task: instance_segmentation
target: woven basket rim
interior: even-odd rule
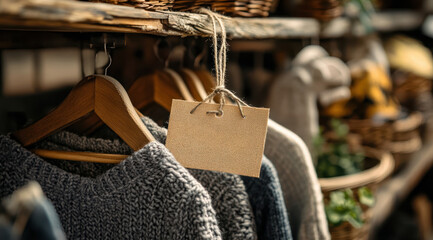
[[[376,127],[380,127],[387,126],[391,125],[393,130],[397,132],[403,132],[412,130],[418,127],[422,124],[423,118],[423,114],[419,112],[415,111],[416,112],[413,112],[407,117],[403,119],[399,119],[394,121],[395,122],[374,123],[371,118],[370,120],[369,118],[363,119],[352,119],[354,118],[345,119],[346,123],[353,127],[369,127],[367,128]]]
[[[407,118],[395,121],[392,126],[393,126],[393,130],[397,132],[405,132],[410,131],[415,129],[421,125],[423,120],[423,114],[419,112],[412,112]]]
[[[389,143],[385,148],[394,154],[395,153],[412,153],[422,148],[422,141],[420,137],[418,136],[416,137],[415,137],[405,141],[397,141]]]
[[[395,165],[394,160],[392,156],[389,152],[381,150],[371,148],[367,147],[363,147],[366,156],[379,160],[379,163],[373,167],[358,173],[345,176],[336,177],[330,178],[319,178],[320,185],[323,192],[327,192],[337,190],[348,188],[352,189],[376,183],[380,182],[390,175],[393,171]]]
[[[370,128],[368,129],[374,128],[378,128],[383,129],[384,127],[386,128],[390,128],[391,125],[392,127],[392,123],[388,122],[378,123],[373,122],[372,119],[345,119],[344,121],[349,127],[351,129]]]

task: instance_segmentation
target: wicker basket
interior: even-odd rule
[[[401,104],[407,108],[412,111],[423,111],[431,110],[432,104],[431,96],[431,92],[433,84],[432,80],[414,75],[414,74],[398,71],[393,74],[393,78],[394,86],[393,94],[398,100]]]
[[[400,102],[404,102],[411,98],[417,97],[420,93],[427,92],[431,91],[432,87],[432,80],[417,76],[412,74],[399,72],[394,74],[394,93]]]
[[[395,162],[395,169],[397,170],[401,168],[410,158],[413,153],[417,151],[422,147],[422,143],[420,135],[419,129],[423,121],[423,115],[418,112],[414,112],[406,118],[401,120],[396,121],[392,124],[393,134],[392,142],[385,149],[390,151],[393,155]]]
[[[406,141],[392,142],[389,148],[389,149],[393,156],[395,163],[395,169],[396,171],[402,168],[410,159],[414,152],[418,151],[422,146],[422,142],[420,137],[419,136]]]
[[[328,21],[340,16],[343,12],[342,2],[338,0],[304,0],[297,6],[297,13],[303,17],[312,17],[322,21]]]
[[[365,147],[364,151],[367,157],[366,166],[366,170],[356,174],[345,176],[330,178],[323,178],[319,179],[325,202],[329,201],[329,193],[336,190],[342,190],[348,188],[355,190],[361,187],[368,186],[374,194],[380,183],[392,173],[394,168],[394,161],[392,155],[385,151]],[[346,222],[338,226],[330,227],[331,236],[333,240],[361,240],[368,239],[372,214],[371,208],[363,208],[363,215],[364,225],[360,228],[356,228]]]
[[[349,127],[351,133],[359,134],[361,137],[363,145],[369,146],[381,149],[386,148],[392,142],[393,138],[393,128],[391,123],[385,123],[380,125],[376,125],[369,119],[349,119],[345,121]]]
[[[364,216],[363,217],[364,224],[361,228],[357,229],[355,228],[350,224],[346,222],[345,222],[338,226],[330,229],[331,235],[332,240],[365,240],[369,238],[369,233],[371,224],[372,210],[368,209],[363,212]]]
[[[361,139],[363,145],[369,146],[388,151],[392,153],[395,161],[396,170],[400,169],[410,158],[412,154],[420,149],[422,145],[419,129],[423,121],[423,115],[418,112],[414,112],[404,119],[398,120],[392,123],[387,123],[380,125],[374,125],[370,119],[350,119],[345,122],[349,125],[350,132],[360,135]]]
[[[98,2],[130,6],[147,10],[160,11],[165,11],[172,10],[189,12],[190,11],[194,11],[200,8],[205,7],[209,8],[214,11],[230,16],[237,17],[267,17],[273,5],[273,0],[198,0],[87,0],[93,2]]]
[[[92,2],[98,2],[114,4],[121,5],[130,6],[147,10],[154,10],[152,11],[161,10],[171,10],[173,6],[174,0],[89,0]]]
[[[174,4],[173,9],[177,11],[193,11],[202,7],[210,7],[211,10],[221,13],[225,15],[237,17],[267,17],[271,8],[273,4],[273,0],[214,0],[210,1],[208,0],[175,0]]]

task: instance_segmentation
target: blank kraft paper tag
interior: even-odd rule
[[[220,118],[213,114],[207,114],[207,111],[219,109],[219,104],[208,103],[204,103],[191,114],[190,111],[199,103],[180,100],[173,100],[170,117],[166,145],[178,162],[180,162],[184,167],[198,169],[217,171],[255,177],[259,177],[260,173],[261,162],[263,154],[269,114],[269,109],[264,108],[242,107],[246,117],[244,120],[241,115],[237,105],[230,105],[226,104],[223,109],[224,113]]]

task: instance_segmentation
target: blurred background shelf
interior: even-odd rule
[[[413,155],[405,168],[391,178],[379,188],[376,197],[377,201],[374,208],[372,224],[372,228],[373,232],[390,216],[394,209],[398,207],[401,202],[406,199],[413,189],[415,188],[426,173],[433,165],[433,142],[431,141],[423,145],[423,147]]]
[[[372,21],[374,29],[382,32],[399,31],[412,30],[421,26],[425,18],[425,15],[419,12],[413,11],[390,11],[388,12],[380,12],[372,15]]]

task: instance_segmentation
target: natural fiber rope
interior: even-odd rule
[[[235,102],[239,108],[240,113],[243,118],[246,117],[243,111],[242,105],[249,106],[239,98],[233,93],[229,90],[225,88],[225,83],[227,50],[226,33],[225,27],[220,16],[216,13],[208,9],[204,8],[200,8],[197,13],[202,13],[208,15],[212,21],[213,31],[213,41],[215,69],[216,79],[217,85],[215,89],[207,97],[191,110],[190,114],[194,113],[197,108],[204,103],[208,101],[210,102],[216,95],[219,95],[221,99],[219,109],[215,111],[207,111],[207,114],[215,114],[218,116],[223,116],[223,108],[225,104],[225,98],[226,96]],[[217,21],[219,25],[221,30],[221,46],[218,50],[218,42]]]

